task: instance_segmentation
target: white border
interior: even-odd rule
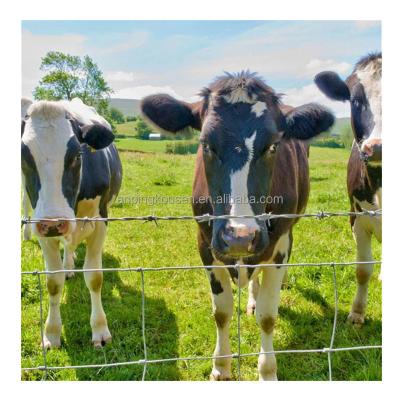
[[[400,135],[397,119],[398,109],[399,72],[398,45],[396,38],[400,37],[397,8],[386,3],[367,0],[361,2],[336,0],[331,2],[315,1],[297,1],[273,2],[248,0],[239,2],[232,1],[202,0],[198,2],[172,0],[140,2],[114,0],[113,2],[72,0],[62,3],[35,0],[28,2],[8,2],[0,25],[3,45],[1,67],[3,80],[1,101],[2,119],[2,153],[1,157],[2,185],[1,207],[3,218],[0,232],[2,247],[2,281],[1,290],[2,324],[1,333],[2,353],[1,368],[2,392],[4,396],[26,396],[30,399],[51,397],[62,399],[74,396],[95,398],[126,397],[150,399],[154,396],[180,398],[203,398],[208,395],[213,399],[230,396],[246,398],[258,396],[267,397],[321,399],[336,398],[342,394],[347,398],[360,396],[364,399],[383,397],[398,392],[397,378],[399,351],[398,306],[400,302],[397,296],[400,269],[396,251],[399,246],[396,220],[397,200],[400,196],[398,175],[399,167],[396,163],[399,159],[396,143]],[[383,258],[385,262],[384,303],[384,383],[365,382],[359,383],[287,382],[259,384],[250,382],[220,384],[183,382],[123,382],[72,383],[67,382],[47,383],[20,382],[20,273],[20,229],[19,225],[20,213],[19,202],[20,186],[19,140],[20,76],[21,48],[20,19],[288,19],[360,19],[383,20],[384,84],[384,176],[385,184],[384,207],[384,235]]]

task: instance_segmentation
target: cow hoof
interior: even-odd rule
[[[61,345],[61,340],[59,336],[53,335],[44,335],[42,345],[46,350],[57,348],[59,348]]]
[[[231,377],[230,372],[221,371],[214,368],[213,369],[210,375],[210,381],[230,381],[231,379]]]
[[[355,327],[358,328],[362,327],[362,326],[364,323],[364,315],[353,311],[351,311],[347,319],[347,321]]]
[[[251,304],[247,306],[247,315],[254,315],[256,306],[255,304]]]
[[[93,346],[96,348],[101,348],[105,346],[106,344],[111,342],[112,338],[111,334],[107,326],[105,328],[97,330],[96,332],[93,332],[92,339]]]

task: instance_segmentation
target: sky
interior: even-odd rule
[[[381,50],[381,24],[376,21],[226,21],[22,21],[22,95],[32,97],[32,91],[39,81],[43,73],[39,68],[42,57],[49,51],[60,51],[79,56],[88,55],[97,63],[114,92],[111,97],[119,98],[138,99],[149,94],[164,92],[184,101],[196,101],[199,90],[225,71],[232,72],[247,70],[258,73],[276,92],[284,94],[282,99],[284,103],[296,106],[310,102],[319,102],[331,108],[339,118],[350,115],[348,104],[331,101],[321,94],[313,83],[314,74],[324,70],[336,71],[344,78],[348,76],[357,60],[368,53]]]

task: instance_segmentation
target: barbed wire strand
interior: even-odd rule
[[[64,218],[21,218],[21,225],[43,222],[96,222],[101,221],[105,222],[126,221],[143,221],[147,222],[156,221],[169,221],[190,220],[194,220],[198,222],[211,222],[215,220],[244,219],[256,219],[262,221],[267,221],[282,218],[286,219],[307,218],[315,218],[320,219],[332,217],[353,216],[363,216],[378,217],[382,216],[382,209],[377,210],[365,210],[354,212],[328,212],[322,211],[315,213],[307,213],[297,214],[293,213],[283,214],[279,214],[265,213],[257,215],[241,215],[237,216],[229,215],[220,215],[220,216],[205,214],[198,216],[189,215],[177,216],[159,216],[155,215],[141,216],[115,217],[86,217]]]

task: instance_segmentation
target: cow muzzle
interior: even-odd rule
[[[372,140],[366,139],[362,144],[360,149],[363,157],[365,161],[370,162],[382,163],[382,140],[380,139],[370,139]]]
[[[37,235],[41,237],[50,237],[67,236],[71,232],[72,228],[70,221],[43,221],[41,222],[37,222],[35,225]]]
[[[255,228],[244,225],[238,225],[232,226],[228,224],[225,227],[221,228],[217,235],[217,239],[214,246],[213,246],[218,252],[231,257],[246,257],[257,254],[263,249],[264,249],[267,243],[267,235],[263,233],[260,229]]]

